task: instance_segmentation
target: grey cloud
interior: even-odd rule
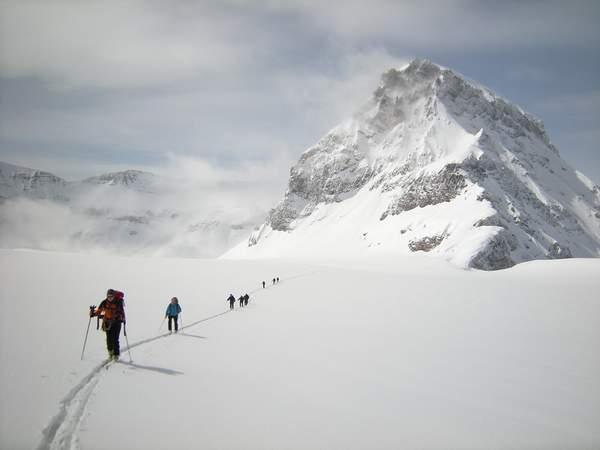
[[[40,91],[36,100],[24,108],[18,108],[20,93],[0,107],[4,119],[0,124],[0,138],[7,142],[27,142],[40,153],[46,153],[49,148],[67,158],[69,152],[79,158],[86,153],[102,155],[105,151],[121,167],[119,160],[125,154],[133,161],[154,156],[155,164],[163,164],[166,153],[204,157],[222,162],[253,160],[267,161],[283,157],[290,161],[365,101],[375,88],[382,70],[389,67],[402,65],[405,60],[394,57],[384,50],[372,50],[341,57],[334,70],[327,74],[305,70],[273,70],[260,77],[247,77],[242,81],[227,78],[170,89],[148,89],[125,92],[121,90],[96,93],[91,90],[83,102],[62,103],[63,93]],[[12,156],[9,148],[3,148],[4,159],[28,165]],[[24,95],[33,88],[26,84],[18,88]],[[89,160],[83,158],[82,165],[89,165]],[[45,166],[45,170],[56,171],[53,167]]]
[[[587,92],[554,95],[544,100],[538,104],[540,110],[548,112],[562,112],[567,111],[573,114],[581,114],[593,117],[597,124],[600,120],[600,90],[595,90]]]
[[[133,87],[195,78],[205,73],[214,73],[251,64],[254,56],[251,47],[245,45],[239,38],[246,26],[242,17],[227,16],[209,4],[184,2],[168,4],[137,1],[119,2],[110,0],[105,2],[45,1],[20,2],[11,1],[0,3],[0,73],[6,77],[34,76],[67,86]]]
[[[586,1],[562,2],[555,1],[501,2],[479,2],[464,0],[423,2],[382,0],[374,4],[360,0],[329,1],[303,0],[284,2],[266,1],[176,1],[80,2],[63,1],[7,1],[0,3],[0,75],[7,77],[39,77],[60,86],[137,87],[201,79],[230,72],[245,73],[264,70],[279,64],[306,62],[335,54],[337,46],[388,46],[404,53],[409,49],[420,52],[427,49],[482,50],[549,45],[588,45],[600,39],[597,21],[600,8],[597,2]]]
[[[584,45],[597,41],[600,37],[597,22],[600,6],[596,1],[580,0],[566,3],[561,1],[506,1],[500,2],[465,0],[441,0],[424,2],[416,0],[382,0],[375,5],[360,0],[330,1],[305,0],[294,2],[265,2],[273,8],[283,8],[303,15],[321,29],[331,31],[352,42],[359,42],[368,39],[383,41],[405,48],[421,49],[425,48],[475,50],[511,48],[515,46],[530,47],[538,45]]]

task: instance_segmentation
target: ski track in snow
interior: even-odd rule
[[[87,404],[98,384],[104,375],[106,370],[113,363],[107,359],[97,366],[61,400],[58,414],[54,417],[46,428],[42,432],[43,438],[37,450],[72,450],[79,449],[77,437],[77,432],[85,415]],[[164,333],[159,335],[136,342],[122,350],[122,354],[136,347],[170,336],[170,333]],[[199,320],[181,328],[183,330],[203,322],[217,318],[230,312],[228,309],[227,311]]]
[[[42,439],[36,450],[79,450],[78,431],[85,415],[87,405],[96,387],[106,372],[112,362],[107,359],[97,366],[85,377],[60,401],[59,411],[42,432]],[[170,333],[165,333],[132,343],[121,350],[122,354],[136,347],[170,336]],[[225,311],[193,322],[180,328],[181,332],[185,329],[230,313],[229,309]],[[250,291],[250,295],[275,286],[270,284],[264,288],[260,288]],[[296,278],[303,275],[297,275],[286,279]]]

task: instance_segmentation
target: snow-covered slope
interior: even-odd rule
[[[429,252],[463,267],[498,269],[533,259],[576,257],[596,257],[600,255],[600,189],[563,161],[547,135],[541,122],[514,105],[452,71],[423,60],[416,60],[400,71],[393,69],[383,74],[381,83],[369,101],[350,119],[333,129],[313,147],[307,150],[291,170],[288,189],[283,200],[272,210],[264,224],[243,244],[227,253],[226,258],[264,257],[303,255],[361,255],[391,253]]]
[[[190,189],[180,180],[167,179],[151,173],[133,170],[105,174],[80,181],[68,182],[47,172],[0,163],[0,248],[27,248],[62,251],[80,251],[109,253],[196,257],[215,257],[241,241],[264,216],[265,210],[254,207],[248,203],[234,207],[207,200],[208,194]]]
[[[275,261],[238,261],[118,257],[0,250],[3,281],[0,285],[1,318],[0,371],[0,449],[159,449],[305,449],[600,449],[600,335],[600,260],[533,261],[501,272],[461,271],[441,261],[416,255],[339,263],[330,267]],[[80,358],[88,320],[88,305],[98,303],[109,286],[125,291],[128,339],[121,334],[122,362],[105,369],[105,337],[92,320],[83,362]],[[169,299],[176,295],[182,307],[183,333],[171,336],[159,329]],[[225,299],[230,294],[250,293],[250,306],[229,313]],[[280,284],[263,289],[259,282],[279,275]],[[133,362],[129,363],[128,341]]]
[[[0,202],[9,198],[20,196],[26,196],[32,198],[38,198],[60,200],[64,200],[67,182],[61,178],[47,172],[18,166],[6,163],[0,161]]]

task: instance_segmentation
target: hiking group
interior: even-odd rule
[[[250,297],[247,293],[243,295],[241,295],[238,299],[240,308],[248,305],[248,302]],[[235,303],[236,299],[234,295],[232,294],[231,293],[227,299],[228,303],[229,301],[230,310],[233,310],[234,308]]]
[[[112,289],[108,289],[105,300],[104,298],[97,307],[94,305],[90,306],[89,315],[90,319],[86,333],[81,358],[82,360],[87,340],[90,325],[92,317],[97,317],[97,330],[99,326],[100,319],[102,319],[102,329],[106,334],[106,345],[109,357],[109,360],[118,360],[120,355],[120,345],[119,341],[122,324],[124,331],[124,335],[127,336],[125,327],[126,321],[124,306],[124,293],[120,291]],[[163,321],[168,319],[168,328],[169,334],[179,332],[179,327],[180,317],[182,310],[177,297],[172,297],[166,309]],[[250,298],[247,293],[238,297],[239,307],[247,306]],[[229,302],[230,310],[234,309],[236,299],[234,295],[230,294],[227,300]],[[272,279],[273,285],[279,283],[279,276]],[[266,288],[266,282],[262,281],[263,288]]]
[[[279,277],[276,277],[272,279],[272,284],[275,285],[275,284],[279,283]],[[262,281],[262,287],[265,288],[266,288],[266,282],[264,281]]]

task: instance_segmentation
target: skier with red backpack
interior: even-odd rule
[[[109,359],[114,360],[119,360],[120,350],[119,339],[121,328],[121,324],[125,323],[124,300],[124,293],[109,288],[105,299],[101,302],[97,308],[90,307],[90,317],[96,316],[103,319],[102,324],[102,329],[106,334],[106,340]]]

